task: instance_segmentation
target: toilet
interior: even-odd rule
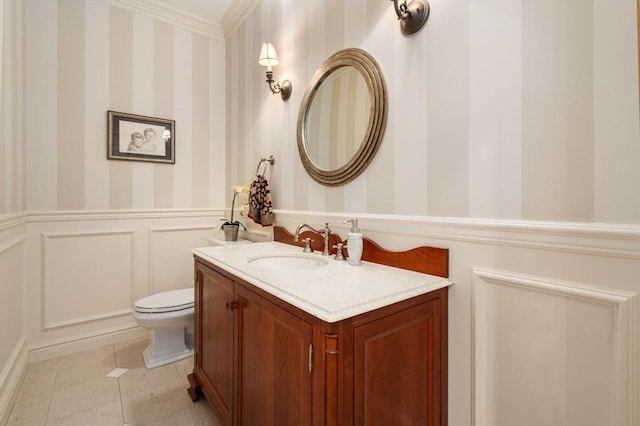
[[[149,369],[175,362],[193,355],[194,297],[194,288],[186,288],[185,289],[175,290],[154,294],[143,298],[134,303],[133,318],[140,326],[151,330],[151,339],[149,345],[143,351],[144,360],[146,368]]]

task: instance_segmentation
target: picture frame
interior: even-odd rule
[[[175,120],[158,118],[108,110],[108,138],[107,157],[111,160],[123,160],[175,164]]]

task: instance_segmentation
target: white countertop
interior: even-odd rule
[[[335,322],[445,287],[453,283],[444,278],[368,262],[364,262],[359,266],[353,266],[344,261],[335,261],[332,256],[326,257],[317,252],[305,255],[329,260],[328,265],[315,269],[287,270],[274,270],[252,264],[247,261],[255,256],[294,253],[302,255],[302,248],[278,242],[262,242],[230,246],[215,246],[192,249],[193,253],[204,260],[223,269],[265,291],[329,323]]]

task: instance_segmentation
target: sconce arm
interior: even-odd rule
[[[390,0],[393,1],[396,14],[400,23],[402,33],[406,35],[412,35],[419,31],[423,27],[427,20],[429,15],[429,5],[428,0],[411,0],[407,4],[407,0],[403,0],[399,5],[399,0]]]
[[[411,15],[408,9],[407,5],[406,0],[403,0],[401,4],[399,6],[398,1],[399,0],[391,0],[394,4],[395,11],[398,20],[403,20],[410,16]]]
[[[266,82],[268,83],[270,91],[274,94],[280,94],[283,100],[286,100],[291,96],[292,86],[289,80],[282,81],[282,83],[278,82],[274,82],[273,77],[273,71],[267,71],[266,75],[267,77]]]

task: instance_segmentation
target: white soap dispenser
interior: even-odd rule
[[[351,230],[348,234],[347,248],[348,250],[348,261],[350,265],[356,266],[361,264],[361,260],[363,249],[363,237],[358,227],[358,219],[351,219],[343,222],[345,224],[351,222],[352,225]]]

